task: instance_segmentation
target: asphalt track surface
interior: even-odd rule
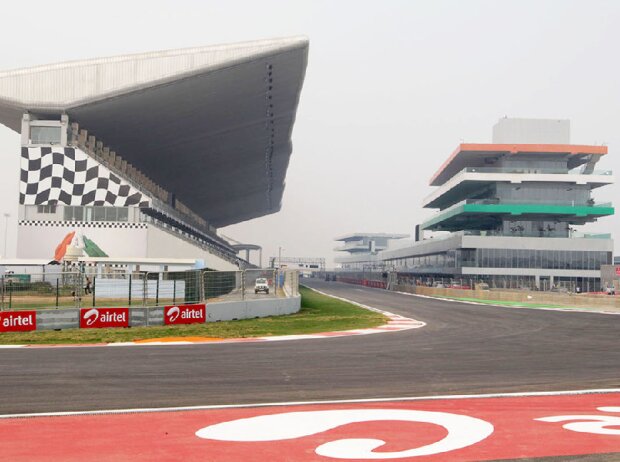
[[[603,388],[620,388],[620,316],[494,307],[442,301],[337,283],[309,280],[309,285],[330,293],[426,322],[426,327],[400,332],[365,336],[266,343],[172,346],[25,349],[0,350],[0,414],[248,403],[512,392],[569,390]]]

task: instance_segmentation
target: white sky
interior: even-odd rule
[[[222,233],[241,241],[263,245],[265,260],[283,247],[283,256],[333,257],[334,237],[356,231],[412,233],[415,226],[434,212],[420,208],[421,199],[432,191],[427,181],[460,142],[490,142],[492,125],[501,117],[569,118],[572,125],[572,142],[579,144],[608,144],[610,153],[598,166],[620,171],[620,2],[614,0],[420,1],[194,1],[188,0],[137,2],[115,1],[84,1],[63,6],[57,2],[37,1],[3,3],[0,31],[0,70],[68,60],[294,35],[307,35],[310,39],[309,63],[293,137],[294,146],[282,208],[280,213],[222,229]],[[15,182],[0,183],[0,213],[10,213],[9,250],[14,246],[19,139],[14,133],[0,126],[0,169],[13,169]],[[617,216],[588,227],[593,232],[615,232],[620,228]],[[597,202],[617,199],[620,186],[612,185],[595,192]],[[0,217],[0,245],[4,235],[4,219]]]

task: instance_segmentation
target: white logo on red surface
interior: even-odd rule
[[[84,314],[83,318],[86,323],[86,326],[91,326],[98,320],[99,316],[99,311],[96,309],[91,309]]]
[[[170,309],[167,314],[168,314],[168,320],[170,323],[174,323],[178,318],[180,315],[180,308],[177,306],[175,306],[171,308]]]
[[[129,308],[93,308],[89,309],[80,309],[80,328],[100,328],[123,327],[128,327],[129,323]]]
[[[36,330],[36,311],[23,311],[19,312],[0,312],[0,332],[23,331],[27,331]]]
[[[566,424],[561,427],[569,430],[582,433],[589,433],[605,435],[616,435],[620,436],[620,416],[592,415],[563,415],[561,416],[554,416],[535,419],[536,420],[546,422],[554,422],[577,421],[575,422]],[[600,407],[596,410],[603,412],[620,412],[620,407]],[[607,428],[609,427],[617,427],[615,428]]]
[[[164,309],[164,320],[165,324],[181,324],[200,323],[206,321],[206,304],[195,304],[193,305],[167,306]]]
[[[348,410],[334,410],[295,412],[259,416],[235,420],[212,425],[199,430],[195,433],[200,438],[223,441],[244,442],[253,442],[287,440],[312,435],[353,423],[380,421],[397,421],[427,423],[444,427],[448,433],[443,439],[431,444],[406,450],[393,452],[373,452],[385,444],[384,440],[361,438],[335,440],[323,444],[314,449],[317,455],[339,459],[395,459],[438,454],[459,449],[473,445],[483,440],[493,433],[494,427],[488,422],[472,417],[452,413],[395,409],[350,409]]]

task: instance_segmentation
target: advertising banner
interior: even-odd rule
[[[190,305],[168,306],[164,307],[164,321],[165,325],[180,324],[203,323],[206,322],[206,304],[192,304]]]
[[[16,312],[0,312],[0,332],[5,332],[28,331],[36,330],[36,311],[18,311]]]
[[[102,328],[125,327],[129,326],[129,308],[84,308],[80,310],[80,328]]]

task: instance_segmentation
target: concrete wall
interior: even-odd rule
[[[515,143],[536,144],[540,143],[545,144],[570,144],[570,121],[566,119],[538,119],[516,118],[502,118],[494,125],[492,139],[494,143],[499,143],[510,144]]]
[[[301,307],[301,296],[296,297],[241,301],[235,302],[222,302],[208,303],[206,308],[207,314],[207,322],[225,321],[291,314],[299,311]],[[79,328],[79,308],[41,310],[37,311],[37,330],[51,330]],[[163,312],[163,307],[148,308],[144,307],[130,308],[130,326],[138,327],[164,325]]]
[[[299,311],[301,304],[301,296],[296,297],[258,300],[210,303],[207,306],[207,322],[232,320],[237,319],[247,319],[277,315],[291,314]]]
[[[102,223],[99,228],[93,223],[85,223],[66,226],[44,225],[40,226],[23,224],[19,226],[17,258],[31,258],[35,259],[48,258],[53,259],[56,248],[69,232],[75,231],[81,233],[93,241],[106,253],[112,257],[140,258],[146,256],[147,229],[145,225],[138,227],[130,227],[130,223],[125,227],[113,227],[111,223]]]

